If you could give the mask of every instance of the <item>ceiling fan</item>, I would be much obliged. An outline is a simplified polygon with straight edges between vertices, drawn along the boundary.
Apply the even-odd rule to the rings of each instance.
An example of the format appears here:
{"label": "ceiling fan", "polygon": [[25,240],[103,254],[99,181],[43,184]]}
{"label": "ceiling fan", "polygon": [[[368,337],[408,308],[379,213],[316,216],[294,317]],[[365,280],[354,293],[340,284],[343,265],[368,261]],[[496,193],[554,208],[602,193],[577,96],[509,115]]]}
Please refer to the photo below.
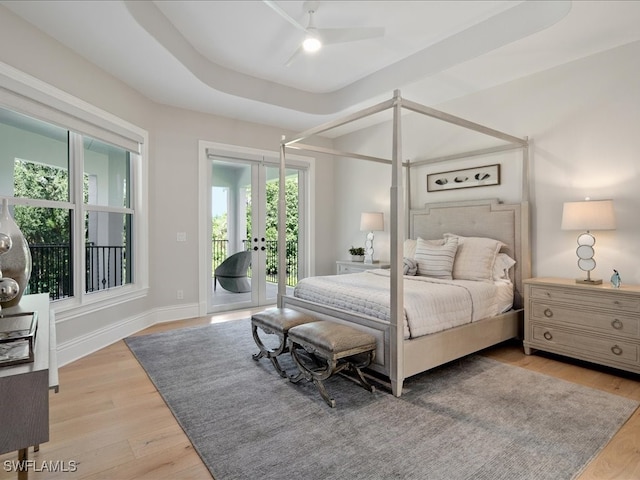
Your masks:
{"label": "ceiling fan", "polygon": [[299,54],[304,53],[312,54],[316,52],[326,45],[351,42],[360,40],[364,40],[384,36],[385,31],[384,27],[364,27],[342,28],[317,28],[313,22],[314,16],[317,11],[320,3],[316,1],[305,1],[303,7],[308,12],[309,18],[307,26],[305,27],[295,20],[273,1],[269,0],[262,1],[271,8],[283,18],[297,28],[306,34],[300,45],[284,65],[289,66]]}

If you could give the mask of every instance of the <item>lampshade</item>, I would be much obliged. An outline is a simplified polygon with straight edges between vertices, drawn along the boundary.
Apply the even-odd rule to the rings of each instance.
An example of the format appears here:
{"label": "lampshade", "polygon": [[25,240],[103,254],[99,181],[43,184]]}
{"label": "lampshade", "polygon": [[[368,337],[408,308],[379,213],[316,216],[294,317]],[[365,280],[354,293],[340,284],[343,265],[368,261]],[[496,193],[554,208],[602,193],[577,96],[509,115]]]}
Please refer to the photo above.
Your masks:
{"label": "lampshade", "polygon": [[384,218],[382,212],[363,212],[361,215],[360,231],[384,231]]}
{"label": "lampshade", "polygon": [[616,228],[615,218],[612,200],[586,200],[575,202],[565,202],[563,208],[562,224],[561,225],[562,230],[580,230],[584,231],[601,230],[612,230]]}

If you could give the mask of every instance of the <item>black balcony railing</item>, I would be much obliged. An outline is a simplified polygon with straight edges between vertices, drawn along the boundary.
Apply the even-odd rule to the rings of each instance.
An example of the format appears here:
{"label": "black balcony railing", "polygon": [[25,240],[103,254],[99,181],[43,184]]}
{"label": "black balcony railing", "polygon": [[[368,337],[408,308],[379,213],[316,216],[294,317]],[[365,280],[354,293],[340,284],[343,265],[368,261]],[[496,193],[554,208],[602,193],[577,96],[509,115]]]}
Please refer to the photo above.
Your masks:
{"label": "black balcony railing", "polygon": [[32,258],[32,270],[28,286],[28,290],[30,294],[43,293],[49,293],[50,300],[55,300],[68,297],[73,295],[73,279],[72,275],[73,267],[70,245],[66,244],[33,244],[29,246]]}
{"label": "black balcony railing", "polygon": [[[28,288],[29,293],[49,293],[50,299],[55,300],[68,297],[73,295],[73,264],[70,246],[66,244],[33,244],[29,246],[32,258],[32,270]],[[119,246],[99,246],[88,243],[85,248],[86,269],[85,286],[85,293],[93,292],[123,285],[130,281],[126,267],[127,260],[126,248]]]}
{"label": "black balcony railing", "polygon": [[[288,286],[295,286],[298,281],[298,240],[286,241],[286,261],[287,271],[286,282]],[[266,276],[267,282],[274,283],[278,283],[278,260],[277,241],[266,241]],[[213,259],[212,272],[228,255],[228,240],[213,239],[212,244]],[[251,249],[250,241],[243,240],[244,249]],[[251,276],[251,270],[248,275]]]}
{"label": "black balcony railing", "polygon": [[116,286],[124,285],[128,281],[125,277],[126,273],[126,249],[121,246],[104,246],[89,244],[85,248],[86,270],[85,291],[88,292],[103,290]]}
{"label": "black balcony railing", "polygon": [[[70,246],[66,244],[29,244],[32,258],[32,271],[28,286],[28,294],[48,293],[51,300],[55,300],[73,296],[73,262]],[[131,281],[127,267],[127,255],[126,248],[121,246],[102,246],[87,244],[85,248],[86,271],[85,282],[85,292],[89,293],[123,285]],[[298,241],[286,241],[287,286],[295,286],[298,280]],[[266,278],[269,283],[278,283],[278,262],[277,241],[266,241]],[[228,240],[212,240],[212,268],[214,269],[227,257]],[[246,239],[243,243],[247,249],[251,246]]]}

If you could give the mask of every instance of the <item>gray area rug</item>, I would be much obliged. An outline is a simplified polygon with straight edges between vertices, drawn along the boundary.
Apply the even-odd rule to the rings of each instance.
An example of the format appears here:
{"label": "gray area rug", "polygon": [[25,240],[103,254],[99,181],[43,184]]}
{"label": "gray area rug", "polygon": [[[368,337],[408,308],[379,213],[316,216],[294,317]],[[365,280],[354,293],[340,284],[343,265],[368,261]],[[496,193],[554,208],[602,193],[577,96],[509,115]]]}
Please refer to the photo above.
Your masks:
{"label": "gray area rug", "polygon": [[[269,360],[252,361],[251,354],[257,351],[252,338],[249,319],[129,338],[125,340],[148,374],[216,480],[239,479],[477,479],[572,479],[599,452],[638,406],[637,402],[474,355],[409,379],[400,399],[378,388],[373,394],[339,376],[325,383],[338,404],[334,410],[327,406],[312,383],[293,384],[277,375]],[[292,372],[294,367],[287,354],[281,364]]]}

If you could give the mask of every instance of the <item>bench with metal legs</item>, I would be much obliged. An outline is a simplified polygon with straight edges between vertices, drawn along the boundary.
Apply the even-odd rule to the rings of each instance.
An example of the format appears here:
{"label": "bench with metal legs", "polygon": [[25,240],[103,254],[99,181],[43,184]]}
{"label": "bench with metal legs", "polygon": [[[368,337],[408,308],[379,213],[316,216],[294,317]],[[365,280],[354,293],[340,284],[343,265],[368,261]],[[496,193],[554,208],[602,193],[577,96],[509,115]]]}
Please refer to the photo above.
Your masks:
{"label": "bench with metal legs", "polygon": [[328,405],[332,408],[336,406],[336,402],[328,393],[323,382],[335,374],[348,371],[352,374],[345,377],[355,382],[370,392],[374,392],[375,388],[367,382],[362,373],[361,369],[366,368],[374,360],[376,345],[376,341],[374,336],[352,327],[329,321],[320,320],[315,322],[302,324],[291,328],[288,333],[292,358],[299,370],[298,374],[289,378],[292,382],[296,383],[303,379],[313,382]]}
{"label": "bench with metal legs", "polygon": [[[259,350],[258,354],[253,354],[252,358],[257,361],[262,358],[269,359],[280,376],[287,378],[287,374],[281,367],[277,359],[281,354],[288,352],[287,337],[288,332],[291,328],[318,320],[310,315],[292,309],[284,308],[270,308],[260,312],[253,314],[251,318],[253,338]],[[274,335],[279,338],[277,346],[270,348],[266,346],[260,336],[259,330],[266,334]]]}

